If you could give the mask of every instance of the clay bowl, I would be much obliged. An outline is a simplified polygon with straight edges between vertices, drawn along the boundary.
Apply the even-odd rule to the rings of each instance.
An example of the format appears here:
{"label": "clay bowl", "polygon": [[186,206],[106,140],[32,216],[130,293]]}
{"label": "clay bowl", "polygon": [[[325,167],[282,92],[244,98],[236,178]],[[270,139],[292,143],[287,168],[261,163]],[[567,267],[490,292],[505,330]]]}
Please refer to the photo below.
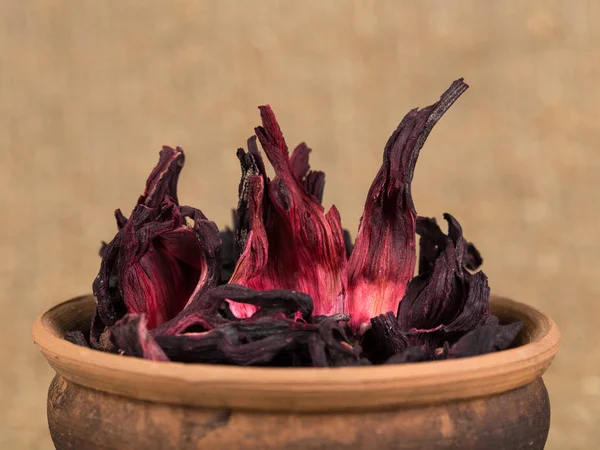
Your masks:
{"label": "clay bowl", "polygon": [[278,449],[511,449],[543,449],[548,434],[550,414],[548,394],[541,377],[558,351],[560,335],[556,325],[549,317],[529,306],[499,297],[492,298],[492,312],[506,322],[520,320],[524,322],[520,345],[516,348],[492,354],[456,360],[384,366],[339,368],[253,368],[156,362],[105,353],[77,346],[61,338],[67,330],[88,330],[94,308],[94,300],[88,296],[76,298],[56,306],[38,318],[33,327],[33,339],[57,373],[49,388],[47,409],[50,432],[57,449]]}

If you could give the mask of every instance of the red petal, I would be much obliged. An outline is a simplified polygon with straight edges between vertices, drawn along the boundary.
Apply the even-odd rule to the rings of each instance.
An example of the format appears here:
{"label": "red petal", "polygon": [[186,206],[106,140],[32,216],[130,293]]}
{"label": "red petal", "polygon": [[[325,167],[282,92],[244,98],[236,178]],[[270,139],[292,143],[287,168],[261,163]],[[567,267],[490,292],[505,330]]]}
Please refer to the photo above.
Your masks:
{"label": "red petal", "polygon": [[[264,269],[267,263],[269,245],[263,222],[263,210],[264,182],[262,176],[250,176],[248,183],[248,199],[249,231],[246,240],[245,248],[239,258],[229,283],[248,286],[252,284],[256,285],[260,283],[260,276]],[[233,302],[230,302],[231,311],[237,317],[250,317],[258,309],[255,305]],[[270,288],[262,286],[261,291]],[[258,277],[259,279],[253,280]]]}
{"label": "red petal", "polygon": [[415,231],[416,215],[410,189],[414,168],[419,152],[432,128],[454,101],[468,88],[462,79],[454,82],[437,103],[420,110],[415,109],[407,114],[390,138],[385,148],[383,164],[370,188],[354,249],[349,261],[349,312],[351,316],[351,326],[355,331],[368,326],[369,318],[391,311],[396,311],[408,283],[413,278],[415,262]]}
{"label": "red petal", "polygon": [[168,196],[178,205],[177,189],[178,178],[184,164],[184,151],[179,147],[173,149],[164,145],[159,155],[159,161],[149,176],[146,183],[146,188],[138,203],[142,203],[146,206],[153,208],[158,207],[164,200]]}
{"label": "red petal", "polygon": [[326,214],[317,199],[306,191],[297,176],[306,173],[306,165],[302,158],[309,152],[302,146],[293,168],[288,156],[287,146],[270,107],[260,107],[264,127],[256,128],[257,135],[269,160],[275,169],[276,177],[268,186],[268,207],[266,223],[264,227],[268,241],[265,245],[263,230],[259,231],[263,241],[260,245],[263,250],[268,248],[268,257],[263,270],[256,270],[252,267],[253,277],[239,278],[235,281],[258,290],[273,289],[291,289],[310,294],[315,302],[315,315],[330,314],[345,312],[344,301],[346,289],[346,262],[343,232],[338,212],[334,207]]}
{"label": "red petal", "polygon": [[[137,217],[143,213],[141,204],[134,211],[131,218],[122,230],[123,236],[123,246],[119,255],[119,286],[128,311],[137,314],[146,313],[149,327],[153,328],[175,316],[186,304],[199,281],[202,268],[202,249],[195,233],[188,225],[182,225],[183,219],[178,210],[174,211],[171,220],[140,222]],[[163,218],[166,212],[163,208]]]}
{"label": "red petal", "polygon": [[[183,161],[183,151],[179,148],[175,150],[166,147],[161,151],[159,162],[148,179],[145,192],[128,220],[117,210],[116,214],[119,231],[113,240],[103,248],[101,268],[93,287],[97,306],[90,338],[91,345],[96,348],[102,345],[101,338],[106,329],[114,324],[127,313],[145,314],[149,327],[153,328],[175,316],[193,296],[216,285],[219,267],[220,236],[217,227],[198,210],[185,206],[179,207],[176,201],[176,185]],[[185,218],[193,219],[193,227],[187,224]]]}

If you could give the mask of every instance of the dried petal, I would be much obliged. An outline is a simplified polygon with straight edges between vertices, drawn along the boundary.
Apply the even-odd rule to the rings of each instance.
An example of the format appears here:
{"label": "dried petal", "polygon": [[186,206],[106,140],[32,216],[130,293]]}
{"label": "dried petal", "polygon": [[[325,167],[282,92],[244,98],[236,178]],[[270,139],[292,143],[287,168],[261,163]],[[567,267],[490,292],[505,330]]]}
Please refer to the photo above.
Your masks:
{"label": "dried petal", "polygon": [[235,246],[235,236],[233,231],[227,228],[219,233],[222,241],[220,257],[221,261],[220,276],[220,284],[226,284],[230,280],[236,265],[237,261]]}
{"label": "dried petal", "polygon": [[368,327],[370,318],[389,311],[395,311],[414,273],[416,212],[413,204],[410,187],[417,158],[420,150],[434,125],[468,86],[461,79],[454,82],[437,103],[420,110],[415,109],[408,113],[390,138],[385,148],[383,164],[369,190],[354,249],[349,261],[348,272],[349,311],[352,317],[350,326],[356,331]]}
{"label": "dried petal", "polygon": [[[222,285],[208,292],[193,301],[177,318],[153,331],[157,341],[172,360],[186,362],[197,362],[247,365],[264,364],[270,362],[285,349],[294,348],[301,344],[308,345],[308,333],[316,333],[318,328],[313,325],[293,319],[297,312],[309,319],[312,311],[312,301],[308,295],[290,291],[256,291],[246,287],[234,285]],[[243,320],[228,321],[219,314],[220,305],[226,302],[227,298],[239,303],[249,303],[262,308],[253,317]],[[197,326],[205,324],[205,330]]]}
{"label": "dried petal", "polygon": [[344,229],[343,234],[344,232],[343,238],[344,236],[344,243],[346,251],[346,257],[349,259],[353,251],[354,245],[350,234],[349,231]]}
{"label": "dried petal", "polygon": [[[267,265],[269,245],[263,221],[263,210],[264,180],[262,176],[253,175],[248,177],[247,186],[247,223],[245,227],[246,233],[243,238],[244,244],[243,250],[237,262],[230,280],[232,284],[248,285],[260,289],[270,289],[273,285],[261,283],[261,276]],[[256,307],[252,305],[230,302],[231,311],[237,317],[248,317],[256,312]]]}
{"label": "dried petal", "polygon": [[308,341],[308,345],[310,357],[312,361],[312,365],[315,367],[329,367],[329,363],[328,356],[326,350],[326,346],[325,342],[322,337],[317,334],[311,334]]}
{"label": "dried petal", "polygon": [[382,363],[387,360],[392,356],[404,352],[409,346],[409,341],[404,332],[400,328],[396,316],[391,312],[380,315],[371,319],[371,327],[363,336],[362,345],[370,360],[376,363]]}
{"label": "dried petal", "polygon": [[[418,217],[416,225],[416,233],[420,235],[419,244],[419,274],[428,273],[433,269],[433,265],[435,261],[440,254],[446,247],[447,237],[441,230],[437,224],[435,218]],[[479,268],[483,261],[479,252],[472,243],[462,239],[460,242],[463,247],[463,256],[462,265],[470,270],[475,270]]]}
{"label": "dried petal", "polygon": [[115,324],[111,331],[111,339],[115,346],[125,355],[140,357],[155,361],[169,361],[169,359],[149,333],[147,327],[147,321],[145,315],[137,315],[131,314],[126,316]]}
{"label": "dried petal", "polygon": [[360,348],[352,346],[346,334],[345,325],[349,320],[349,316],[341,314],[337,314],[325,318],[319,322],[317,326],[320,334],[327,345],[330,349],[334,349],[342,353],[355,358],[358,359],[360,352]]}
{"label": "dried petal", "polygon": [[325,176],[324,172],[318,171],[311,171],[309,163],[309,155],[312,150],[304,143],[300,143],[294,150],[290,158],[290,164],[292,172],[298,181],[304,188],[307,193],[311,195],[320,203],[322,203],[325,180]]}
{"label": "dried petal", "polygon": [[[182,149],[164,148],[129,219],[116,210],[117,236],[99,250],[103,261],[93,287],[97,305],[89,340],[91,347],[155,360],[246,365],[279,365],[331,367],[377,363],[405,363],[476,355],[506,348],[513,344],[522,324],[498,325],[498,319],[489,313],[489,288],[483,271],[471,275],[483,262],[477,249],[463,238],[461,226],[447,213],[448,235],[441,232],[434,219],[417,217],[411,194],[411,182],[419,152],[434,125],[468,86],[460,79],[453,83],[436,104],[408,112],[385,146],[383,163],[370,189],[354,247],[334,205],[326,214],[322,204],[325,175],[309,168],[310,148],[302,143],[289,155],[287,145],[270,106],[260,107],[263,124],[248,141],[248,151],[237,150],[242,171],[238,205],[233,217],[233,229],[221,232],[198,210],[177,204],[177,181],[185,159]],[[268,177],[257,144],[258,138],[277,176],[271,181]],[[415,263],[415,232],[420,235],[419,275],[411,281]],[[82,332],[71,332],[64,338],[82,346],[88,343]]]}
{"label": "dried petal", "polygon": [[448,221],[449,230],[445,245],[440,246],[441,252],[433,265],[433,269],[429,272],[417,275],[410,283],[404,297],[399,306],[398,319],[401,329],[415,333],[440,333],[425,338],[444,337],[443,333],[455,334],[470,331],[481,323],[489,309],[489,289],[486,276],[482,271],[472,275],[463,268],[465,245],[460,224],[450,215],[445,213],[444,218]]}
{"label": "dried petal", "polygon": [[482,322],[489,310],[489,303],[490,291],[487,276],[481,271],[471,276],[467,276],[466,292],[466,300],[458,313],[451,322],[444,326],[444,332],[452,334],[461,334],[471,330]]}
{"label": "dried petal", "polygon": [[[361,347],[351,345],[345,332],[345,324],[350,317],[340,314],[327,317],[313,316],[314,324],[308,323],[311,319],[312,301],[307,294],[286,290],[256,291],[246,287],[228,284],[218,287],[197,298],[175,318],[151,332],[170,359],[185,362],[204,362],[249,365],[262,364],[329,365],[334,366],[364,364],[360,357]],[[238,303],[249,303],[260,308],[251,318],[230,320],[221,315],[221,306],[228,300]]]}
{"label": "dried petal", "polygon": [[243,342],[231,333],[226,333],[224,329],[216,329],[201,335],[161,336],[156,339],[172,361],[193,363],[232,364],[246,366],[251,365],[266,364],[270,362],[281,352],[296,345],[293,334],[273,334],[257,341]]}
{"label": "dried petal", "polygon": [[168,196],[175,204],[178,204],[177,187],[179,175],[183,167],[185,158],[183,150],[179,147],[173,149],[164,145],[159,155],[159,161],[149,176],[146,183],[146,188],[143,195],[138,199],[138,204],[142,204],[149,208],[158,208]]}
{"label": "dried petal", "polygon": [[313,308],[312,300],[308,294],[286,290],[279,290],[259,291],[239,285],[228,284],[220,286],[196,296],[187,307],[171,320],[163,324],[151,332],[155,335],[170,335],[183,334],[192,329],[196,331],[207,331],[229,324],[230,320],[222,315],[222,308],[227,300],[241,304],[248,304],[265,310],[263,314],[280,314],[287,318],[298,317],[309,319]]}
{"label": "dried petal", "polygon": [[[92,347],[106,349],[108,329],[127,313],[146,314],[149,328],[153,328],[175,316],[194,296],[215,285],[219,276],[219,261],[220,239],[217,227],[198,210],[186,206],[180,207],[176,202],[177,179],[183,163],[183,151],[179,148],[175,150],[166,147],[161,151],[159,163],[149,177],[145,191],[128,220],[123,220],[119,211],[116,215],[121,227],[114,239],[103,248],[101,267],[93,286],[97,306],[90,337]],[[193,224],[188,224],[186,219],[192,220]]]}
{"label": "dried petal", "polygon": [[392,356],[384,364],[399,364],[415,362],[422,362],[430,360],[430,358],[426,351],[420,346],[414,346],[408,348],[402,352]]}
{"label": "dried petal", "polygon": [[121,244],[121,236],[120,231],[111,242],[103,247],[102,254],[102,259],[99,272],[93,284],[93,292],[96,302],[96,308],[92,322],[90,334],[90,343],[93,348],[101,349],[107,351],[112,345],[109,340],[105,337],[108,331],[108,327],[113,325],[128,312],[119,289],[118,264],[118,257]]}
{"label": "dried petal", "polygon": [[[238,189],[238,203],[236,211],[234,213],[234,226],[236,249],[236,259],[242,254],[246,246],[246,242],[253,225],[257,219],[264,220],[263,216],[266,212],[264,208],[266,201],[264,197],[264,186],[268,184],[268,178],[265,171],[264,164],[256,143],[256,136],[252,136],[247,140],[248,152],[245,152],[241,147],[237,152],[237,156],[240,162],[242,174]],[[250,182],[255,177],[262,177],[262,190],[260,194],[254,190]],[[254,184],[259,184],[257,180]]]}
{"label": "dried petal", "polygon": [[80,331],[69,331],[64,334],[64,339],[76,345],[89,348],[89,344],[84,334]]}
{"label": "dried petal", "polygon": [[[275,170],[276,178],[271,182],[266,182],[262,169],[260,177],[253,174],[255,191],[252,216],[257,218],[252,224],[255,242],[251,252],[252,257],[239,261],[231,281],[260,290],[277,289],[289,289],[310,294],[314,301],[315,314],[331,314],[343,312],[346,289],[346,252],[339,213],[333,206],[326,215],[318,199],[321,188],[308,192],[301,179],[307,171],[308,147],[302,146],[296,151],[293,166],[288,155],[287,146],[270,107],[260,107],[264,127],[257,128],[256,132],[268,158]],[[231,304],[231,310],[239,317],[247,317],[254,312]],[[262,203],[258,201],[260,180],[265,184],[267,198]],[[254,243],[248,238],[244,252]],[[259,219],[261,215],[266,218],[264,222],[264,232]],[[260,205],[267,205],[265,210],[260,211]]]}
{"label": "dried petal", "polygon": [[475,356],[503,350],[507,349],[514,342],[522,328],[523,322],[516,322],[506,325],[488,325],[477,328],[467,333],[452,346],[448,353],[448,358],[454,358]]}
{"label": "dried petal", "polygon": [[[206,219],[200,211],[190,208],[180,209],[167,200],[161,206],[157,215],[150,215],[151,211],[140,205],[136,208],[127,224],[121,231],[123,244],[119,253],[119,287],[128,311],[137,314],[146,313],[149,328],[154,328],[175,316],[196,293],[215,285],[219,276],[218,257],[220,239],[216,225]],[[185,217],[189,217],[194,222],[193,226],[186,224]]]}

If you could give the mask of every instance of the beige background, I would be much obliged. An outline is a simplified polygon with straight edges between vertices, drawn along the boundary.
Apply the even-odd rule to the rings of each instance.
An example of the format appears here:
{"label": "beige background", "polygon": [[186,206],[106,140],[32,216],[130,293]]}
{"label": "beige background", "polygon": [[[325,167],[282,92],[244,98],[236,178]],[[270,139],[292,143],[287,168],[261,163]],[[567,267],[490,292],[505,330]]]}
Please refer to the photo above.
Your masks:
{"label": "beige background", "polygon": [[554,410],[548,449],[592,449],[600,440],[600,330],[600,288],[596,278],[600,266],[599,189],[594,177],[600,168],[600,7],[597,1],[482,2],[308,1],[297,2],[173,1],[36,1],[6,0],[0,1],[0,336],[1,340],[0,449],[50,449],[45,419],[45,394],[52,373],[31,342],[28,330],[35,316],[54,303],[88,291],[100,263],[97,254],[100,239],[110,239],[115,230],[112,212],[117,206],[129,211],[140,192],[162,144],[181,145],[187,152],[187,165],[182,175],[181,200],[199,207],[221,226],[226,224],[236,199],[238,168],[234,153],[259,122],[257,104],[271,103],[291,145],[305,139],[314,149],[313,166],[327,171],[326,202],[338,205],[345,225],[355,232],[367,189],[380,164],[383,145],[401,117],[412,107],[431,104],[456,77],[464,76],[472,87],[431,134],[418,163],[413,192],[420,215],[455,214],[483,254],[493,290],[539,307],[554,317],[564,333],[563,348],[546,378]]}

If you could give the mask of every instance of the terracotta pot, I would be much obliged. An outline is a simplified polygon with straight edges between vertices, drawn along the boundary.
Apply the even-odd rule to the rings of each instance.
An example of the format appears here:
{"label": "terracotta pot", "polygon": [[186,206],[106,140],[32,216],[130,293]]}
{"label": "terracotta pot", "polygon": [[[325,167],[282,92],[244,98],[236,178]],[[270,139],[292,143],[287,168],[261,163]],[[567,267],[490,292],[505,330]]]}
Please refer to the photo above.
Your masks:
{"label": "terracotta pot", "polygon": [[48,419],[51,436],[57,449],[295,449],[543,449],[548,434],[550,414],[548,395],[541,377],[558,351],[560,335],[555,323],[542,313],[526,305],[498,297],[492,298],[492,311],[505,322],[521,320],[525,323],[518,348],[493,354],[463,359],[400,365],[342,368],[253,368],[156,362],[105,353],[76,346],[61,338],[67,330],[88,330],[94,306],[92,297],[80,297],[54,307],[37,319],[33,327],[33,339],[57,373],[50,386],[48,397]]}

